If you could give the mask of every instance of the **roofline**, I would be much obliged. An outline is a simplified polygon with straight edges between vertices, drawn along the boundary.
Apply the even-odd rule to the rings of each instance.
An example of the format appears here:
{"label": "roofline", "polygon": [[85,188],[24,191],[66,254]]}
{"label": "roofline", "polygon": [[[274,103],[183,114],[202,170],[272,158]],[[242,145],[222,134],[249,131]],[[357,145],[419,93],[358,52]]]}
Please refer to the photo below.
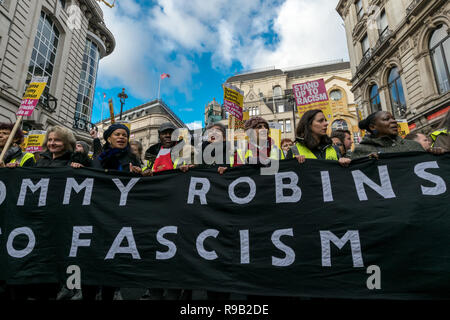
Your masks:
{"label": "roofline", "polygon": [[[342,68],[342,70],[349,69],[350,69],[350,61],[345,61],[342,59],[339,60],[332,60],[335,62],[331,63],[316,63],[302,66],[296,69],[289,68],[268,70],[266,71],[262,71],[252,72],[234,75],[230,77],[226,80],[227,83],[234,82],[238,81],[239,80],[232,81],[228,81],[231,79],[236,77],[245,76],[261,73],[261,72],[274,71],[280,70],[284,76],[297,71],[303,70],[319,68],[328,66],[332,66],[342,64],[349,64],[349,68]],[[274,76],[280,76],[281,74],[277,75],[270,75],[266,77],[260,78],[254,78],[257,79],[261,79]]]}
{"label": "roofline", "polygon": [[[130,114],[137,111],[144,111],[159,105],[163,107],[179,124],[182,127],[186,127],[186,125],[161,99],[156,99],[138,106],[128,110],[122,112],[122,116]],[[111,117],[110,117],[96,123],[94,124],[100,124],[109,121],[111,121]],[[121,114],[119,113],[114,115],[115,118]]]}

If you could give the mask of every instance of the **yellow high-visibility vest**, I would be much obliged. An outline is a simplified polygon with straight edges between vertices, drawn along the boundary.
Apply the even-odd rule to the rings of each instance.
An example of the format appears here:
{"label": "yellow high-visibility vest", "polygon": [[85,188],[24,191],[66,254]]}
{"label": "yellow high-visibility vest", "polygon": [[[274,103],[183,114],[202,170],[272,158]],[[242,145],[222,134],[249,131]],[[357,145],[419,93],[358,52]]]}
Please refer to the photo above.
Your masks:
{"label": "yellow high-visibility vest", "polygon": [[[312,151],[302,144],[298,142],[295,142],[297,143],[293,146],[291,148],[293,155],[293,157],[300,155],[305,156],[306,159],[317,159],[317,158]],[[326,160],[338,160],[338,158],[336,150],[331,146],[328,146],[326,150]]]}
{"label": "yellow high-visibility vest", "polygon": [[[173,169],[176,169],[178,165],[180,158],[177,158],[173,163]],[[147,160],[147,165],[141,169],[143,170],[141,171],[145,171],[149,169],[150,169],[150,161]],[[153,170],[154,166],[154,161],[151,166],[151,170]],[[186,163],[186,161],[183,161],[183,165],[187,164]]]}
{"label": "yellow high-visibility vest", "polygon": [[[22,167],[26,161],[32,158],[35,163],[35,157],[33,153],[25,153],[20,160],[19,166]],[[17,160],[17,158],[13,158],[9,163],[15,163]]]}
{"label": "yellow high-visibility vest", "polygon": [[447,129],[440,129],[438,130],[437,130],[431,133],[430,136],[433,141],[432,146],[433,147],[436,141],[437,137],[441,134],[448,134],[448,133]]}
{"label": "yellow high-visibility vest", "polygon": [[[274,146],[272,146],[269,158],[273,160],[282,160],[286,159],[284,154],[281,150]],[[253,152],[249,149],[248,148],[244,158],[243,151],[240,149],[236,149],[236,151],[240,161],[240,164],[245,164],[248,158],[253,156]],[[230,166],[233,167],[234,163],[234,156],[230,156]]]}

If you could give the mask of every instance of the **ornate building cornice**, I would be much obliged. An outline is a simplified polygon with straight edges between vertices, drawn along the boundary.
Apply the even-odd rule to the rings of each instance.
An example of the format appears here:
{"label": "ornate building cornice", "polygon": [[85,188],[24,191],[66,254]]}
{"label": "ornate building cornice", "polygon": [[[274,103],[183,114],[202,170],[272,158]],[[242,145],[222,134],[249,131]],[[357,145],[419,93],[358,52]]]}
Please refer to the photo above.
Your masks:
{"label": "ornate building cornice", "polygon": [[80,0],[80,7],[81,9],[89,20],[89,27],[90,31],[98,36],[104,43],[106,50],[106,56],[112,53],[116,45],[115,39],[113,35],[110,31],[105,24],[102,10],[99,5],[95,0]]}

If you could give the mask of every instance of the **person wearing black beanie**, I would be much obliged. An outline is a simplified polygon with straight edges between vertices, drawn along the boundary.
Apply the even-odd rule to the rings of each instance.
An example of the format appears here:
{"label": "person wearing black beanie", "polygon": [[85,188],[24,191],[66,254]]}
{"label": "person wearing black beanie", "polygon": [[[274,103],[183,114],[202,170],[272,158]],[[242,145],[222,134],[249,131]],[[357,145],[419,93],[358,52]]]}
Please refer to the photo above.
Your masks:
{"label": "person wearing black beanie", "polygon": [[[129,141],[130,131],[124,124],[113,124],[104,132],[103,137],[106,142],[103,148],[103,152],[94,159],[92,163],[92,168],[97,168],[111,170],[115,170],[127,172],[132,172],[142,174],[142,170],[138,159],[131,151]],[[100,288],[97,286],[84,285],[82,289],[83,300],[94,300]],[[102,300],[113,300],[114,294],[117,288],[108,286],[104,286],[101,288],[102,294]]]}
{"label": "person wearing black beanie", "polygon": [[130,151],[129,140],[130,132],[127,126],[120,124],[113,124],[104,132],[103,137],[106,142],[103,147],[102,153],[93,160],[92,167],[105,169],[132,172],[141,174],[142,172],[139,161],[134,154]]}

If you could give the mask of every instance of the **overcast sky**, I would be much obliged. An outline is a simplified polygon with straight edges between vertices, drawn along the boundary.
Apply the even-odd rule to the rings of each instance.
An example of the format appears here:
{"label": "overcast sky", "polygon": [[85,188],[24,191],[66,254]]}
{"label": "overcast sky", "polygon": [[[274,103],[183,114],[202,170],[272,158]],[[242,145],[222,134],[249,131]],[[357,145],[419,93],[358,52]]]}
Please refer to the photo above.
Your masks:
{"label": "overcast sky", "polygon": [[[170,78],[161,80],[161,97],[186,124],[201,124],[205,105],[215,97],[221,103],[223,99],[222,83],[237,72],[274,66],[278,68],[297,66],[337,59],[348,60],[345,32],[341,19],[335,10],[338,0],[287,0],[283,1],[249,0],[159,0],[155,1],[117,0],[115,7],[111,9],[102,5],[106,24],[115,36],[116,48],[111,55],[101,60],[98,75],[93,118],[93,122],[100,120],[103,92],[107,93],[107,98],[114,98],[116,112],[121,108],[117,96],[123,86],[130,97],[126,102],[125,110],[157,98],[159,76],[162,72],[170,74]],[[104,108],[104,118],[108,117]]]}

